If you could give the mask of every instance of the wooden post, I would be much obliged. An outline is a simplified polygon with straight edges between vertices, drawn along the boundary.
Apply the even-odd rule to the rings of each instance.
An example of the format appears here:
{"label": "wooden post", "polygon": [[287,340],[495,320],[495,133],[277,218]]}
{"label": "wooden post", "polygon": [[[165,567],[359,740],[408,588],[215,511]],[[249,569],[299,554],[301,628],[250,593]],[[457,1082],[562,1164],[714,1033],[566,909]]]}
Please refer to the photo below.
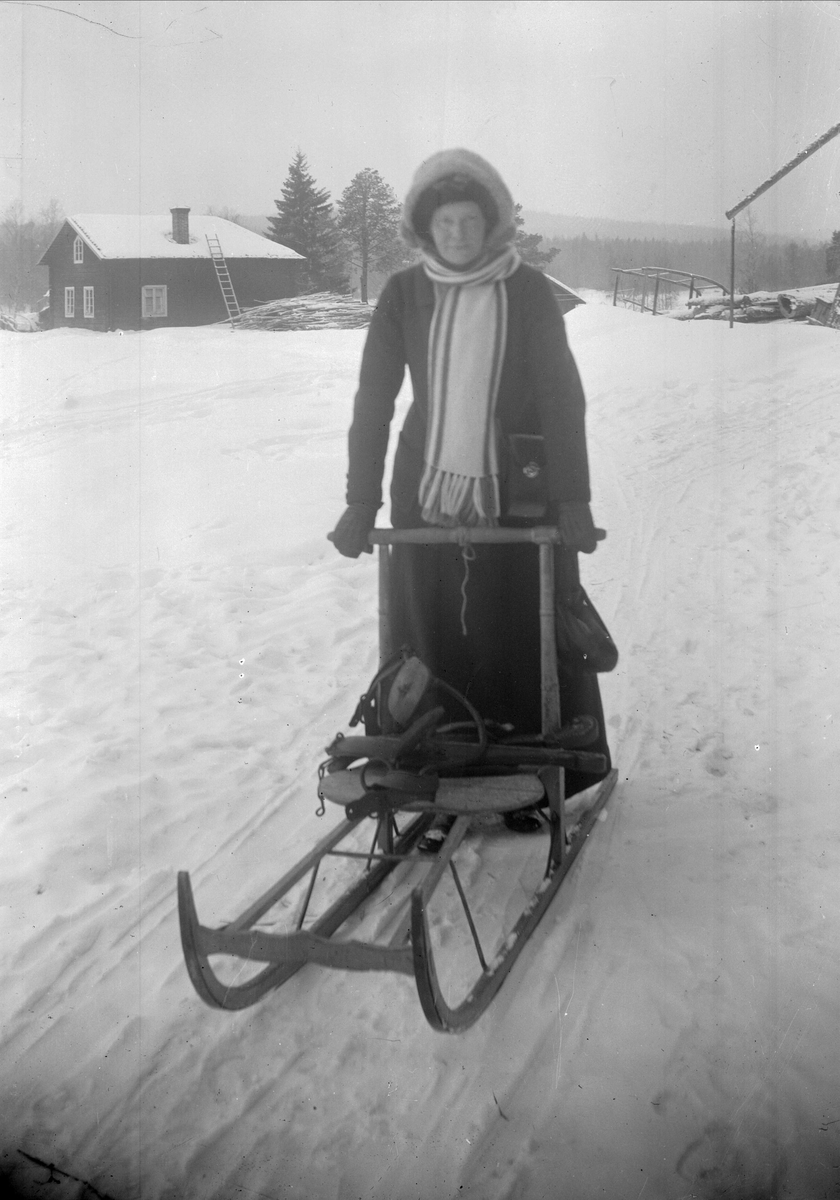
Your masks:
{"label": "wooden post", "polygon": [[730,330],[734,325],[734,307],[735,285],[735,250],[736,228],[735,217],[733,217],[731,223],[731,242],[730,265],[730,317],[729,324]]}
{"label": "wooden post", "polygon": [[555,623],[555,549],[552,543],[541,543],[539,547],[541,659],[542,733],[547,741],[559,733],[561,722]]}
{"label": "wooden post", "polygon": [[613,301],[613,306],[617,306],[617,299],[619,284],[620,277],[620,273],[616,270],[616,275],[614,288]]}
{"label": "wooden post", "polygon": [[551,821],[552,835],[546,872],[547,875],[563,863],[566,853],[565,792],[565,776],[563,767],[548,767],[539,771],[539,777],[544,786],[549,803],[549,810]]}
{"label": "wooden post", "polygon": [[652,315],[656,315],[658,298],[660,283],[660,275],[656,276],[653,302]]}
{"label": "wooden post", "polygon": [[769,189],[782,178],[798,166],[829,141],[840,134],[840,123],[837,123],[771,176],[739,203],[724,214],[727,219],[733,219],[736,215]]}
{"label": "wooden post", "polygon": [[378,579],[379,635],[379,656],[380,668],[390,658],[393,652],[391,641],[390,614],[390,547],[386,544],[380,544],[378,555]]}

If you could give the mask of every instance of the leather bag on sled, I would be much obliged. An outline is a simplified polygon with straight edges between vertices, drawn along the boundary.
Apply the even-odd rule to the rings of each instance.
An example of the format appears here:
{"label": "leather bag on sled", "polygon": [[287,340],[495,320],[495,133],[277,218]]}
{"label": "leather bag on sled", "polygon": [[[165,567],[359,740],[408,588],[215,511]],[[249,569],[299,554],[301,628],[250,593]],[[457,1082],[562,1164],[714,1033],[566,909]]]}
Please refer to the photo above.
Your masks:
{"label": "leather bag on sled", "polygon": [[555,621],[558,656],[562,662],[574,669],[587,673],[607,673],[614,669],[618,660],[618,650],[609,631],[582,586],[579,586],[571,596],[556,603]]}

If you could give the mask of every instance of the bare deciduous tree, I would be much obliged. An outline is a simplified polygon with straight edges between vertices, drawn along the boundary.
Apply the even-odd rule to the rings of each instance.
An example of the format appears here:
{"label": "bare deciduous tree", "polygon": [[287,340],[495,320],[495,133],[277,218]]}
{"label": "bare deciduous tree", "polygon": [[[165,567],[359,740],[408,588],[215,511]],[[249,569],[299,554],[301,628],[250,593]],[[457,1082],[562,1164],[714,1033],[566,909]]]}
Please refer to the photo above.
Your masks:
{"label": "bare deciduous tree", "polygon": [[59,229],[63,219],[59,202],[54,199],[35,217],[28,217],[19,200],[8,207],[0,220],[0,306],[13,314],[29,309],[38,309],[47,286],[47,275],[45,269],[37,267],[39,260]]}

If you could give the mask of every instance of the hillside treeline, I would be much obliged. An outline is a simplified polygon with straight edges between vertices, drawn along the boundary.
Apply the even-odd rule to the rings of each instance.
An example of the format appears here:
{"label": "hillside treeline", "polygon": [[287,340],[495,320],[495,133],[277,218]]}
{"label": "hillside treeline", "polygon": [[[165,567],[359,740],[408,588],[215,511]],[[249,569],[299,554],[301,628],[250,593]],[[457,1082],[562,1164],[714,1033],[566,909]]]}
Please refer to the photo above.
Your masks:
{"label": "hillside treeline", "polygon": [[[571,287],[612,291],[616,277],[612,267],[661,267],[696,273],[718,281],[728,289],[730,272],[730,242],[728,238],[695,242],[651,239],[601,238],[582,236],[567,238],[552,238],[545,244],[556,251],[545,271]],[[826,245],[795,241],[779,242],[753,236],[748,233],[736,240],[736,291],[778,290],[821,283],[837,277],[829,274]]]}
{"label": "hillside treeline", "polygon": [[[268,237],[298,250],[307,260],[300,279],[301,292],[358,291],[363,299],[375,294],[390,272],[415,259],[399,241],[400,204],[395,193],[374,169],[359,171],[335,204],[309,173],[306,155],[298,151],[291,165],[273,216],[268,219]],[[544,238],[526,231],[519,204],[516,208],[517,246],[523,259],[574,288],[613,291],[616,267],[662,267],[705,275],[728,288],[730,267],[730,238],[691,241],[657,238],[580,236]],[[835,281],[840,275],[840,230],[828,244],[767,238],[750,215],[736,234],[736,292],[773,291]],[[47,270],[36,265],[63,222],[59,202],[54,201],[35,217],[27,214],[15,203],[0,216],[0,313],[41,309],[48,284]],[[248,223],[229,209],[206,210],[242,224]]]}

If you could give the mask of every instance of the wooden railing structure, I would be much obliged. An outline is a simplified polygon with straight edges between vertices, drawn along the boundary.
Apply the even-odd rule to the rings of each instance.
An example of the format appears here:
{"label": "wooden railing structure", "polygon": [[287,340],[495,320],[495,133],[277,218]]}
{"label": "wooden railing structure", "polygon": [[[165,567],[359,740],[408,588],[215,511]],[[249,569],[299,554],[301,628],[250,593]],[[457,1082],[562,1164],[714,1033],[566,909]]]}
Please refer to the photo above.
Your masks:
{"label": "wooden railing structure", "polygon": [[[676,288],[687,290],[686,303],[707,291],[718,290],[724,295],[728,295],[728,288],[715,280],[693,272],[651,266],[635,268],[612,268],[616,276],[613,295],[613,306],[621,305],[656,315],[666,311],[671,305],[662,302],[667,298],[672,299],[673,293],[663,292],[663,285],[668,289]],[[621,288],[627,278],[632,281],[632,290],[630,294]]]}

